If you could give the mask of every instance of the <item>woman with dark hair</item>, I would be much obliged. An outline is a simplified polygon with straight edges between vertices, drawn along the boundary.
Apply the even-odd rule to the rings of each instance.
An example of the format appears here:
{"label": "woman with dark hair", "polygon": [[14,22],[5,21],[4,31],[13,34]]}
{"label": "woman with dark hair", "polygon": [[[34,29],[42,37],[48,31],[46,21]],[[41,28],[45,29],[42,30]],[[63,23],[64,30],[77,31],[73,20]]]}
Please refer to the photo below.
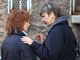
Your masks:
{"label": "woman with dark hair", "polygon": [[29,18],[30,16],[28,12],[23,10],[12,10],[8,16],[6,24],[7,37],[5,39],[2,43],[1,48],[1,56],[2,60],[36,60],[35,56],[32,50],[28,44],[25,44],[21,42],[21,38],[22,36],[26,36],[27,35],[26,31],[27,32],[29,26],[30,26],[29,22]]}
{"label": "woman with dark hair", "polygon": [[42,40],[41,40],[42,36],[40,36],[40,40],[43,41],[44,41],[43,44],[37,43],[39,42],[34,41],[30,38],[29,37],[25,37],[25,36],[22,38],[20,39],[24,42],[22,43],[26,43],[29,44],[32,48],[35,54],[43,60],[76,60],[76,54],[75,50],[76,46],[76,40],[71,28],[68,23],[68,21],[67,17],[62,14],[60,10],[60,8],[57,4],[53,2],[54,3],[50,2],[46,4],[41,8],[40,16],[42,17],[42,21],[48,28],[47,30],[48,34],[48,35],[45,40],[46,41]]}

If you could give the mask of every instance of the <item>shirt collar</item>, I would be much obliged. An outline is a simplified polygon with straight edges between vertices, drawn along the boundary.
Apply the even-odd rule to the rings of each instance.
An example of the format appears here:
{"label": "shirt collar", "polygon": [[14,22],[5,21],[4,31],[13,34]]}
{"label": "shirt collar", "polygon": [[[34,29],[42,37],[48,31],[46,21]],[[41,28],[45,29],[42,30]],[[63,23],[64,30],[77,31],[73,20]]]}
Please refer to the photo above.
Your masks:
{"label": "shirt collar", "polygon": [[55,21],[51,26],[46,29],[46,32],[52,31],[50,30],[57,24],[68,20],[66,16],[63,16],[59,18],[55,20]]}
{"label": "shirt collar", "polygon": [[28,36],[27,32],[23,31],[18,31],[14,29],[13,29],[11,33],[12,34],[14,34],[22,36]]}

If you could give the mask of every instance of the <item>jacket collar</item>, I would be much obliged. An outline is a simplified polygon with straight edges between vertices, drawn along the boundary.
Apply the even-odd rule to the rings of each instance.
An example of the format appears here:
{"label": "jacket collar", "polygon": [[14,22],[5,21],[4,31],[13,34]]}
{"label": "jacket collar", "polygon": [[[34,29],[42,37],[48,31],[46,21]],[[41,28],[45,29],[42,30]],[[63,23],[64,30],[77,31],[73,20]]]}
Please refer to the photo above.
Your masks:
{"label": "jacket collar", "polygon": [[11,33],[12,34],[14,34],[22,36],[28,36],[28,34],[24,31],[17,31],[13,29]]}
{"label": "jacket collar", "polygon": [[53,27],[58,24],[66,22],[68,23],[67,19],[68,20],[69,19],[65,16],[63,16],[61,17],[56,20],[55,21],[51,26],[46,29],[46,32],[50,32]]}

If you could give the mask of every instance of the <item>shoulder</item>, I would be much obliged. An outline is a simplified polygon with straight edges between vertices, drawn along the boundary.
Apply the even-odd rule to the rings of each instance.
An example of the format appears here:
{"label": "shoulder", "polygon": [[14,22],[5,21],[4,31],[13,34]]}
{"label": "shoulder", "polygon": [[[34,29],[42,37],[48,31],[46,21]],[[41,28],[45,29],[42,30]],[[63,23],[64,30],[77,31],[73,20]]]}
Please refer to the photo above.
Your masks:
{"label": "shoulder", "polygon": [[[53,36],[64,36],[65,33],[68,33],[64,31],[71,31],[71,28],[68,25],[57,25],[57,26],[55,26],[54,28],[52,28],[52,30],[49,32],[49,36],[52,36],[53,37]],[[64,32],[65,32],[65,33]]]}
{"label": "shoulder", "polygon": [[58,25],[54,27],[53,27],[51,31],[52,32],[62,32],[64,28],[64,25]]}
{"label": "shoulder", "polygon": [[[4,46],[10,48],[14,47],[18,47],[22,44],[21,40],[21,36],[15,35],[9,35],[11,36],[7,36],[4,40],[3,39],[2,46]],[[8,47],[8,46],[9,46],[10,47]]]}
{"label": "shoulder", "polygon": [[57,26],[53,27],[51,31],[62,31],[67,30],[72,28],[67,24],[58,24],[60,25],[55,25]]}

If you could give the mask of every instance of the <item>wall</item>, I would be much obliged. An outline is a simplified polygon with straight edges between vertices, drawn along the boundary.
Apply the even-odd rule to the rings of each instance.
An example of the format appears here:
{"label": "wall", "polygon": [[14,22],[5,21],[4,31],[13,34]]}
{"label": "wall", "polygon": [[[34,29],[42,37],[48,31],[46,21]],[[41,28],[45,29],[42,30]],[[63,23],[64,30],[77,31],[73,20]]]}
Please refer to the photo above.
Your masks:
{"label": "wall", "polygon": [[[8,5],[7,0],[0,0],[0,46],[2,41],[6,35],[5,28],[5,23],[7,15],[7,3]],[[1,48],[0,47],[0,49],[1,49]]]}

